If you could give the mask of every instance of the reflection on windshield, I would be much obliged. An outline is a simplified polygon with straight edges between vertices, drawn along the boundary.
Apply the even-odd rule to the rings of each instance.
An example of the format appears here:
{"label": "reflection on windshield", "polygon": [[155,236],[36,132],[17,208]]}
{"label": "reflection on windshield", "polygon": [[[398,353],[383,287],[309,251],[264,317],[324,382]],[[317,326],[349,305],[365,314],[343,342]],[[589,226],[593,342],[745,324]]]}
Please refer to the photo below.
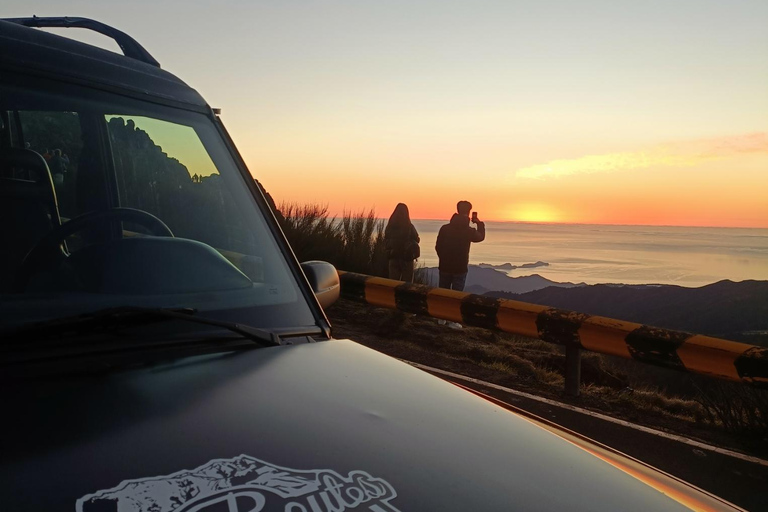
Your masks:
{"label": "reflection on windshield", "polygon": [[[221,177],[197,135],[191,127],[144,117],[129,117],[107,116],[121,205],[149,212],[163,220],[177,236],[198,240],[217,248],[244,254],[254,253],[255,240],[238,214],[236,206],[221,181]],[[165,146],[158,145],[158,141],[164,142]]]}
{"label": "reflection on windshield", "polygon": [[133,139],[136,148],[142,146],[147,150],[160,152],[166,158],[177,162],[184,168],[190,177],[202,177],[219,173],[195,132],[193,128],[143,116],[106,115],[111,136],[127,141]]}

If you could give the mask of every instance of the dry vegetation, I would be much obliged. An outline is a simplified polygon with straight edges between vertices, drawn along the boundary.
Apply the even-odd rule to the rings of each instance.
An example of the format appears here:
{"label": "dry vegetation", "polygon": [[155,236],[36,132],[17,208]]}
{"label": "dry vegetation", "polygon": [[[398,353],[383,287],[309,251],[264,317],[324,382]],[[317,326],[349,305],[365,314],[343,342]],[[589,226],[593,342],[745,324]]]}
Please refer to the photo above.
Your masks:
{"label": "dry vegetation", "polygon": [[319,260],[330,262],[340,269],[373,275],[385,275],[387,267],[383,241],[384,222],[376,217],[374,211],[354,213],[346,213],[339,219],[330,216],[326,205],[300,205],[293,203],[284,203],[280,205],[278,219],[299,261]]}

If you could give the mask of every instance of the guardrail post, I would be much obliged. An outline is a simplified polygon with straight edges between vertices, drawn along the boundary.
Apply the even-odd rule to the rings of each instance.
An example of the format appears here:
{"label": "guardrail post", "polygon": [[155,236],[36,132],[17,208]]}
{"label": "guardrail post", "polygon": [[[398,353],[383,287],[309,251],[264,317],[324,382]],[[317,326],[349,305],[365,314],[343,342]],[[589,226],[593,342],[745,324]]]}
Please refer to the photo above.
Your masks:
{"label": "guardrail post", "polygon": [[580,392],[581,355],[581,348],[575,345],[569,345],[565,345],[565,393],[570,396],[579,396]]}

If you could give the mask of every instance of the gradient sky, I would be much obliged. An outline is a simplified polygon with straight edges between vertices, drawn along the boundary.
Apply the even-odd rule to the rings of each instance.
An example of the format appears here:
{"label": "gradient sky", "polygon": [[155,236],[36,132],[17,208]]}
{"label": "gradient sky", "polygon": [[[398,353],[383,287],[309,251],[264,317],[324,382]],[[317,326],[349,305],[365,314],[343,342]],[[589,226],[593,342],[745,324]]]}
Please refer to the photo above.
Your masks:
{"label": "gradient sky", "polygon": [[751,1],[485,1],[389,0],[232,2],[160,1],[69,1],[4,0],[1,16],[68,15],[96,18],[132,34],[168,69],[199,90],[212,106],[223,108],[223,119],[252,171],[277,201],[327,204],[334,213],[375,209],[379,216],[387,217],[398,201],[408,203],[413,218],[449,218],[458,199],[469,199],[485,220],[768,227],[768,1]]}

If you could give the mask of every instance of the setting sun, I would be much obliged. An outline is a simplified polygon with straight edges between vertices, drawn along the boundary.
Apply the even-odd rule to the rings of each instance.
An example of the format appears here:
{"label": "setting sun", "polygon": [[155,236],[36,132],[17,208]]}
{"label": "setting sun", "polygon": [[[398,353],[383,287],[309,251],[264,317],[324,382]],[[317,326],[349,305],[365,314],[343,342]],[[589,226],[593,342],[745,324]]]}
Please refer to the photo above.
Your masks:
{"label": "setting sun", "polygon": [[509,214],[509,220],[515,221],[549,223],[563,221],[558,211],[553,208],[549,205],[542,203],[522,203],[512,207]]}

